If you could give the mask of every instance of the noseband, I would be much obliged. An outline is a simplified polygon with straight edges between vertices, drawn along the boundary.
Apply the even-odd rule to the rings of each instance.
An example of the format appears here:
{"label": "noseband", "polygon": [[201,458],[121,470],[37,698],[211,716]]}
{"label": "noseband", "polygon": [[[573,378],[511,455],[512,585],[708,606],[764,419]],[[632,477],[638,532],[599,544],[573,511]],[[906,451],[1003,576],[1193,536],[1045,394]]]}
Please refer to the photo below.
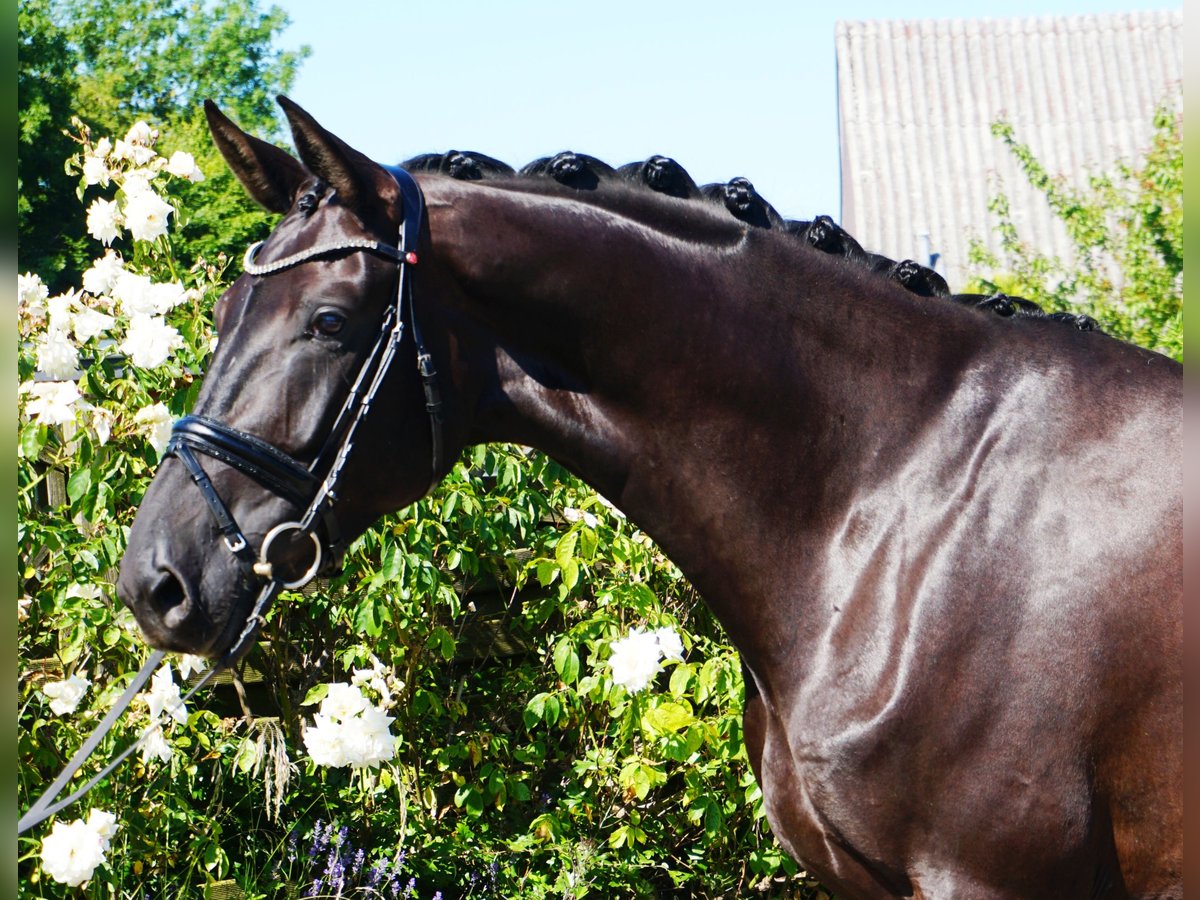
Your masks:
{"label": "noseband", "polygon": [[[405,277],[409,267],[417,263],[416,249],[424,216],[424,199],[414,179],[403,169],[387,167],[401,189],[403,216],[396,247],[364,237],[320,244],[271,263],[258,264],[255,259],[260,243],[248,248],[244,270],[253,277],[267,277],[300,264],[346,252],[369,252],[394,261],[399,269],[395,300],[384,314],[378,338],[363,363],[324,443],[311,464],[305,465],[264,440],[204,416],[188,415],[175,424],[164,455],[179,458],[200,490],[228,549],[267,583],[244,630],[229,654],[241,653],[271,597],[280,589],[298,589],[326,568],[338,566],[345,545],[333,512],[345,467],[354,446],[355,433],[368,412],[385,379],[404,334],[406,317],[411,326],[431,429],[432,452],[430,489],[437,483],[442,467],[442,409],[433,362],[425,347],[415,318],[411,280]],[[297,521],[281,522],[267,532],[257,555],[195,456],[198,452],[210,456],[244,473],[275,494],[306,511]],[[283,536],[312,542],[313,562],[295,580],[283,580],[269,554],[274,543]]]}

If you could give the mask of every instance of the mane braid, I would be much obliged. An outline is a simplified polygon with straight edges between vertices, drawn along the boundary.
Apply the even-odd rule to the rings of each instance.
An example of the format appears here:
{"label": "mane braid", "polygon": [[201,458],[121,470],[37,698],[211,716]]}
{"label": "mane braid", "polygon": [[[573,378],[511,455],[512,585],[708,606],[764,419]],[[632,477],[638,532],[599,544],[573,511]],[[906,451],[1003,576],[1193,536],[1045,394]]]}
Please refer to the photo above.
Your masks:
{"label": "mane braid", "polygon": [[[1034,301],[997,292],[992,294],[954,294],[940,273],[911,259],[897,260],[868,251],[828,215],[820,215],[811,221],[785,220],[755,189],[752,183],[744,177],[698,187],[684,168],[671,157],[656,155],[642,161],[628,163],[615,169],[597,158],[568,150],[535,160],[518,170],[489,156],[471,151],[452,151],[415,156],[401,165],[410,171],[437,172],[462,181],[521,177],[542,178],[578,190],[585,200],[604,182],[619,181],[648,191],[686,201],[712,204],[750,226],[783,231],[816,250],[841,258],[922,297],[937,297],[1001,317],[1034,318],[1061,323],[1082,331],[1100,330],[1096,320],[1087,315],[1065,312],[1046,313]],[[297,263],[288,258],[261,268],[275,271]],[[330,252],[347,248],[329,247],[315,252]]]}

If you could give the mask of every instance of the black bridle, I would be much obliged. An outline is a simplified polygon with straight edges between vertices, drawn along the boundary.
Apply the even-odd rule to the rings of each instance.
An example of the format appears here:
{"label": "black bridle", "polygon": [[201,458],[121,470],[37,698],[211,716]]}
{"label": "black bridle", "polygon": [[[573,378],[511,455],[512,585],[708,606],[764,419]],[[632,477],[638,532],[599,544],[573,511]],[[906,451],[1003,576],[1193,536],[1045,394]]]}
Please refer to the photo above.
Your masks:
{"label": "black bridle", "polygon": [[[323,446],[307,466],[264,440],[204,416],[188,415],[176,422],[164,455],[179,459],[201,492],[228,549],[264,584],[232,647],[182,698],[184,703],[218,672],[234,664],[251,646],[271,602],[282,589],[299,589],[327,567],[337,568],[345,545],[333,512],[345,467],[353,449],[355,434],[382,386],[404,334],[406,316],[411,329],[431,427],[432,456],[430,490],[438,482],[443,464],[442,406],[432,359],[426,350],[415,315],[411,280],[405,277],[409,267],[417,264],[417,248],[424,217],[424,199],[414,178],[402,168],[386,167],[400,187],[403,209],[396,247],[362,237],[321,244],[271,263],[259,264],[254,260],[260,243],[247,250],[244,269],[252,277],[266,277],[303,263],[347,252],[370,252],[394,261],[398,268],[395,302],[385,311],[378,338],[363,363]],[[246,474],[267,489],[306,511],[299,520],[279,523],[266,533],[257,555],[196,457],[196,453],[207,455]],[[17,823],[20,835],[79,799],[117,767],[140,745],[141,739],[126,748],[84,786],[62,800],[55,800],[163,660],[163,651],[153,651],[119,699],[52,784]],[[297,579],[284,580],[269,556],[274,541],[289,533],[313,542],[313,562]]]}
{"label": "black bridle", "polygon": [[[311,463],[307,466],[260,438],[203,416],[185,416],[175,424],[165,454],[180,459],[197,485],[230,552],[249,565],[256,576],[287,589],[300,588],[326,567],[337,567],[345,545],[333,511],[346,464],[353,449],[356,430],[368,412],[385,379],[404,334],[406,319],[411,328],[431,426],[431,489],[438,479],[442,465],[442,408],[433,365],[416,321],[411,280],[405,276],[409,267],[418,263],[416,250],[425,209],[419,186],[405,170],[389,169],[401,189],[403,216],[396,246],[364,238],[321,244],[268,264],[256,263],[257,244],[247,251],[244,270],[253,277],[267,277],[307,262],[345,252],[367,252],[388,258],[399,267],[395,301],[386,310],[376,342],[363,363],[325,441]],[[241,471],[272,492],[306,511],[297,521],[279,523],[266,534],[257,556],[194,454],[203,453]],[[313,544],[313,562],[297,579],[282,580],[269,553],[276,539],[290,533],[291,538],[308,538]]]}

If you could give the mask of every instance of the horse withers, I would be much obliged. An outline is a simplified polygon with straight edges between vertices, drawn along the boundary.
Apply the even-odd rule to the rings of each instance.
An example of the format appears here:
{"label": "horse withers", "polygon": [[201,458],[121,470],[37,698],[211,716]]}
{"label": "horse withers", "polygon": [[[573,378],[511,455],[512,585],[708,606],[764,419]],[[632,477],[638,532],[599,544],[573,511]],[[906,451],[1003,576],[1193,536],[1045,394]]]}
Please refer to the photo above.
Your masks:
{"label": "horse withers", "polygon": [[[228,651],[272,584],[299,583],[378,517],[419,499],[468,444],[518,441],[547,452],[611,499],[676,561],[726,628],[745,666],[745,743],[775,836],[794,857],[844,897],[1113,897],[1182,895],[1182,366],[1159,355],[1008,303],[952,302],[934,278],[887,278],[891,267],[807,240],[812,224],[784,222],[737,178],[724,190],[697,187],[665,156],[615,170],[581,155],[549,158],[535,172],[427,154],[410,172],[374,164],[282,98],[301,160],[243,132],[209,105],[215,143],[252,197],[283,218],[214,310],[220,342],[192,416],[182,421],[131,530],[118,588],[153,646],[216,656]],[[199,489],[206,502],[179,502]]]}

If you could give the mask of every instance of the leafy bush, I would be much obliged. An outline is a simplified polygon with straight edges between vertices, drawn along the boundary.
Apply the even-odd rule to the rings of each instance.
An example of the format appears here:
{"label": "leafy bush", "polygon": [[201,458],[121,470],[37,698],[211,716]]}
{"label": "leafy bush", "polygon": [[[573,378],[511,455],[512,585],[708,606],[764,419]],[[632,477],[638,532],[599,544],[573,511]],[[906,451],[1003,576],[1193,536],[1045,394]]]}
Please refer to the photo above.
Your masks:
{"label": "leafy bush", "polygon": [[1086,189],[1072,188],[1064,177],[1051,176],[1026,144],[1019,143],[1012,124],[1001,120],[991,129],[1015,155],[1031,185],[1044,194],[1054,215],[1063,223],[1073,246],[1074,259],[1065,261],[1042,253],[1019,236],[1007,196],[1001,192],[990,202],[1001,244],[1000,255],[991,254],[981,242],[972,243],[971,262],[995,273],[977,280],[968,290],[1000,291],[1029,298],[1051,311],[1066,310],[1092,315],[1108,333],[1183,360],[1183,167],[1182,123],[1173,104],[1165,104],[1155,112],[1153,140],[1141,163],[1119,162],[1112,174],[1091,174]]}
{"label": "leafy bush", "polygon": [[[142,752],[64,816],[97,817],[103,829],[78,826],[47,847],[45,825],[19,841],[22,894],[59,898],[76,892],[49,877],[54,855],[69,836],[94,834],[101,859],[84,890],[94,897],[183,896],[219,880],[234,879],[248,896],[558,897],[745,894],[812,896],[817,891],[770,837],[741,737],[742,680],[738,660],[693,590],[644,533],[552,461],[519,447],[472,448],[433,496],[385,520],[352,544],[339,577],[278,601],[239,684],[243,717],[179,705],[175,677],[195,661],[177,658],[95,754],[103,760],[151,728]],[[196,173],[184,157],[159,155],[154,131],[139,124],[119,142],[81,134],[71,169],[114,198],[88,207],[91,232],[130,247],[127,258],[111,252],[85,273],[82,288],[53,298],[32,274],[20,281],[19,570],[19,806],[28,808],[122,690],[146,653],[131,615],[114,598],[113,583],[134,511],[163,450],[170,419],[190,409],[213,342],[209,314],[225,283],[225,256],[183,265],[170,244]],[[357,768],[318,766],[305,749],[317,703],[346,681],[358,686],[395,735],[392,758]],[[634,692],[610,663],[614,643],[635,628],[663,630],[649,665],[650,687]],[[251,670],[263,673],[267,693],[252,692]]]}

